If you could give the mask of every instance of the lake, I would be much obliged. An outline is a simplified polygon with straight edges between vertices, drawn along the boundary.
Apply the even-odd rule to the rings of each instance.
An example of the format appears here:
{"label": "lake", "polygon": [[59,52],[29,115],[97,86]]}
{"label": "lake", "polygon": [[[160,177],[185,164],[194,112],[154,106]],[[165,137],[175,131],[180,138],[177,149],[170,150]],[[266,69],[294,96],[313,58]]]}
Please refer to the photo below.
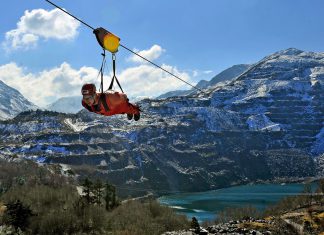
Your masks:
{"label": "lake", "polygon": [[[200,221],[211,221],[215,220],[217,213],[222,210],[229,207],[241,207],[250,205],[260,210],[264,210],[267,206],[275,203],[284,197],[298,194],[302,192],[304,188],[304,184],[298,183],[292,184],[268,184],[246,185],[220,189],[205,192],[173,194],[174,195],[163,196],[158,199],[161,204],[164,204],[175,209],[178,213],[187,215],[186,216],[190,219],[195,216]],[[316,188],[316,183],[312,183],[312,189]]]}

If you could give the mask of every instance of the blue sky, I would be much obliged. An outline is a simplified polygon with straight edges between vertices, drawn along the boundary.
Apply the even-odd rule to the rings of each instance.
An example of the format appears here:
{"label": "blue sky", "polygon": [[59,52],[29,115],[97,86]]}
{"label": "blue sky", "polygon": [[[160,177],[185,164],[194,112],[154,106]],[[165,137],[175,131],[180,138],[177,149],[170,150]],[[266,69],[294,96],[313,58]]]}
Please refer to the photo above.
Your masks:
{"label": "blue sky", "polygon": [[[324,0],[207,0],[203,1],[173,0],[154,1],[144,0],[80,0],[76,1],[57,0],[53,2],[95,27],[103,27],[119,36],[122,44],[141,53],[187,81],[194,84],[203,79],[209,80],[223,70],[233,65],[243,63],[253,63],[274,52],[292,47],[307,51],[324,52],[324,20],[323,16]],[[0,80],[17,89],[27,98],[36,104],[44,106],[63,96],[79,95],[82,84],[86,82],[94,82],[99,85],[97,74],[101,61],[101,49],[90,29],[57,11],[44,0],[12,0],[2,2],[0,32]],[[117,75],[123,86],[125,91],[131,98],[156,96],[170,90],[191,88],[186,85],[142,61],[134,59],[130,53],[121,48],[117,54]],[[110,56],[108,55],[105,83],[108,84],[111,71]]]}

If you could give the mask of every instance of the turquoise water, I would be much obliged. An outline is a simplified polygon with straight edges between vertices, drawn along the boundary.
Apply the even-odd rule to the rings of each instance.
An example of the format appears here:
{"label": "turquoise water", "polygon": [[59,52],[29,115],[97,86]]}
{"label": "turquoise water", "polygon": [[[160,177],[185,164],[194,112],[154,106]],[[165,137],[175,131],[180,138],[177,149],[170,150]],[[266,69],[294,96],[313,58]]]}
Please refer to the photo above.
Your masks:
{"label": "turquoise water", "polygon": [[[175,209],[178,213],[186,215],[190,220],[194,216],[200,221],[211,221],[215,220],[217,213],[222,210],[229,207],[242,207],[250,205],[260,210],[264,210],[267,206],[275,203],[284,197],[298,194],[302,192],[304,188],[304,184],[287,184],[283,185],[277,184],[261,184],[259,185],[250,185],[238,186],[205,192],[193,193],[186,193],[163,196],[158,199],[161,204],[167,205]],[[315,183],[313,183],[312,188],[316,187]]]}

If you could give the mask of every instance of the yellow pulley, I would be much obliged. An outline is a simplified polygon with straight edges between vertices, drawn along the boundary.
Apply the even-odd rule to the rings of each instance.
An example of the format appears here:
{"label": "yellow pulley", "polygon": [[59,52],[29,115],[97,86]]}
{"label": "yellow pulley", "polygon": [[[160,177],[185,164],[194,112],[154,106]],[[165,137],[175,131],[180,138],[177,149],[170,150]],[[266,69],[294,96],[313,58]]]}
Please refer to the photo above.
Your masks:
{"label": "yellow pulley", "polygon": [[97,40],[101,47],[111,52],[112,53],[116,53],[120,44],[120,38],[108,31],[101,27],[99,28],[98,28],[93,31],[96,36]]}

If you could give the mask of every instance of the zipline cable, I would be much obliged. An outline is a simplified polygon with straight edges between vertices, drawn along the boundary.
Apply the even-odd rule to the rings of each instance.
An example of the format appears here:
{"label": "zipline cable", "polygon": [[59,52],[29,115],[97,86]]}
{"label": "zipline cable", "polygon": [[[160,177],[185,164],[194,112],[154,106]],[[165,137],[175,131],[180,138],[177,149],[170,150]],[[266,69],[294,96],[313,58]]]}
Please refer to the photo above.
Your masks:
{"label": "zipline cable", "polygon": [[[193,85],[176,75],[172,73],[146,58],[142,56],[125,46],[121,44],[120,45],[120,46],[132,53],[146,61],[160,69],[174,77],[190,86],[199,91],[205,94],[206,94],[203,90]],[[49,3],[62,11],[72,17],[86,26],[93,30],[95,30],[95,28],[86,23],[80,19],[71,14],[62,8],[50,1],[48,0],[44,0],[47,1]]]}
{"label": "zipline cable", "polygon": [[142,56],[137,53],[126,47],[121,44],[120,45],[120,46],[134,54],[139,57],[150,63],[155,66],[159,68],[165,72],[180,80],[185,83],[201,92],[205,93],[204,91],[197,87],[191,84],[184,80],[172,73],[158,65]]}

